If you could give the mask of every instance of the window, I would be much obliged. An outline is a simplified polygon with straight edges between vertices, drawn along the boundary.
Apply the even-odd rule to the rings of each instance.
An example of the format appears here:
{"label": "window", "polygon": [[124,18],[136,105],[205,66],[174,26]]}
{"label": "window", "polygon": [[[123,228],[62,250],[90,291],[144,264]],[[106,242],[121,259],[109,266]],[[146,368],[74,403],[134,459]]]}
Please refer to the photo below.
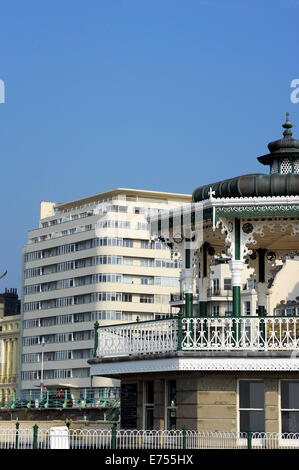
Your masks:
{"label": "window", "polygon": [[128,247],[133,248],[133,240],[131,239],[123,239],[123,245],[124,247]]}
{"label": "window", "polygon": [[122,297],[122,301],[125,302],[132,302],[132,294],[127,293],[123,293]]}
{"label": "window", "polygon": [[265,432],[265,421],[264,398],[264,385],[263,381],[255,380],[239,380],[239,410],[240,428],[240,432],[248,432],[248,430],[255,432]]}
{"label": "window", "polygon": [[220,308],[219,305],[215,304],[217,305],[213,305],[213,316],[218,317],[220,312]]}
{"label": "window", "polygon": [[250,315],[251,313],[251,302],[249,301],[245,301],[244,304],[244,314],[246,315]]}
{"label": "window", "polygon": [[225,278],[224,281],[224,290],[232,290],[231,278]]}
{"label": "window", "polygon": [[251,290],[255,288],[255,283],[254,279],[250,278],[247,281],[247,286],[248,290]]}
{"label": "window", "polygon": [[213,279],[213,293],[214,295],[218,293],[219,293],[219,285],[220,287],[219,279]]}
{"label": "window", "polygon": [[150,430],[154,429],[154,383],[153,381],[149,381],[144,383],[145,402],[144,407],[144,422],[145,428],[146,430]]}
{"label": "window", "polygon": [[140,266],[147,267],[152,267],[154,263],[154,260],[150,258],[140,258]]}
{"label": "window", "polygon": [[167,386],[168,384],[167,397],[167,418],[166,429],[169,430],[175,430],[176,428],[176,381],[174,380],[169,380]]}
{"label": "window", "polygon": [[281,380],[281,427],[282,433],[299,433],[299,381],[291,381]]}
{"label": "window", "polygon": [[152,295],[142,295],[141,293],[140,298],[140,303],[154,303],[154,296]]}
{"label": "window", "polygon": [[143,285],[153,285],[154,283],[154,278],[152,277],[146,276],[148,277],[144,276],[141,276],[140,279],[140,283]]}

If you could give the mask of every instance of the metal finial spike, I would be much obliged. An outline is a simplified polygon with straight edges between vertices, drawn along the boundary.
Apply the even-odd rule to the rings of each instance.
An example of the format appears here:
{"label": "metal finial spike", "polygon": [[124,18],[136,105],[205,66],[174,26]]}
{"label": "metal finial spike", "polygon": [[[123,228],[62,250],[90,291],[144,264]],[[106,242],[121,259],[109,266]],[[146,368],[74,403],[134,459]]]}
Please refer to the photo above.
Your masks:
{"label": "metal finial spike", "polygon": [[293,126],[289,120],[289,117],[290,115],[288,111],[286,114],[286,121],[282,126],[283,128],[288,129],[292,128]]}

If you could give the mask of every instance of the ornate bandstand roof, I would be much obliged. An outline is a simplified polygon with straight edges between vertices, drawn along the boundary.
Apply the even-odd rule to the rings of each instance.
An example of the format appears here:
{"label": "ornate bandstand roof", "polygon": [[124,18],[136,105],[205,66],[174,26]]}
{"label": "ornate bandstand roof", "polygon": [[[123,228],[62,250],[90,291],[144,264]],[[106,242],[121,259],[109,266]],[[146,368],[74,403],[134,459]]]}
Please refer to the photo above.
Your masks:
{"label": "ornate bandstand roof", "polygon": [[283,133],[283,138],[268,144],[268,147],[271,153],[257,158],[262,164],[270,166],[270,174],[248,174],[235,177],[199,187],[193,193],[193,202],[199,202],[209,199],[211,189],[215,198],[232,198],[292,196],[299,196],[299,140],[293,139],[291,129],[293,127],[289,120],[289,113],[287,113],[286,121],[282,126],[285,130]]}

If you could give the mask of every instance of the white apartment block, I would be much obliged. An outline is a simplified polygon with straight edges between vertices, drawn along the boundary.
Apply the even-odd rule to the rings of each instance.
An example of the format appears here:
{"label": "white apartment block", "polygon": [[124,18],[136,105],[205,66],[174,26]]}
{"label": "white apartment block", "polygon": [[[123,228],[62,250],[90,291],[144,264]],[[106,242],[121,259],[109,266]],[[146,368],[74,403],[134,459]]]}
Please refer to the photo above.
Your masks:
{"label": "white apartment block", "polygon": [[97,320],[101,326],[115,323],[150,320],[170,313],[170,294],[179,290],[180,265],[178,260],[172,259],[167,245],[150,239],[146,216],[149,210],[156,212],[189,203],[192,199],[189,195],[127,189],[117,189],[65,203],[41,202],[39,228],[28,231],[28,244],[23,248],[23,266],[21,343],[19,360],[20,380],[20,390],[38,389],[42,382],[48,390],[61,386],[80,387],[110,387],[119,385],[117,380],[94,377],[92,384],[87,361],[93,355],[94,339],[94,324]]}

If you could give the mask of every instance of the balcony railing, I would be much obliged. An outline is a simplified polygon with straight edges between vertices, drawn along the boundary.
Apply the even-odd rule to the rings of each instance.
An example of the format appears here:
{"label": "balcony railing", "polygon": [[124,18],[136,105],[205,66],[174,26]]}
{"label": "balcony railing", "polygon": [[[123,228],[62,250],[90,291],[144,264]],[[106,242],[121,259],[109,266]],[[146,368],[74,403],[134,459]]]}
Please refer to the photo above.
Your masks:
{"label": "balcony railing", "polygon": [[96,351],[97,357],[164,353],[178,351],[289,351],[299,351],[299,317],[198,317],[194,318],[179,318],[101,327],[98,333],[98,347]]}
{"label": "balcony railing", "polygon": [[160,353],[173,351],[177,350],[177,319],[169,319],[165,320],[161,320],[120,325],[103,327],[99,329],[99,345],[97,349],[97,356],[117,356],[142,353]]}

